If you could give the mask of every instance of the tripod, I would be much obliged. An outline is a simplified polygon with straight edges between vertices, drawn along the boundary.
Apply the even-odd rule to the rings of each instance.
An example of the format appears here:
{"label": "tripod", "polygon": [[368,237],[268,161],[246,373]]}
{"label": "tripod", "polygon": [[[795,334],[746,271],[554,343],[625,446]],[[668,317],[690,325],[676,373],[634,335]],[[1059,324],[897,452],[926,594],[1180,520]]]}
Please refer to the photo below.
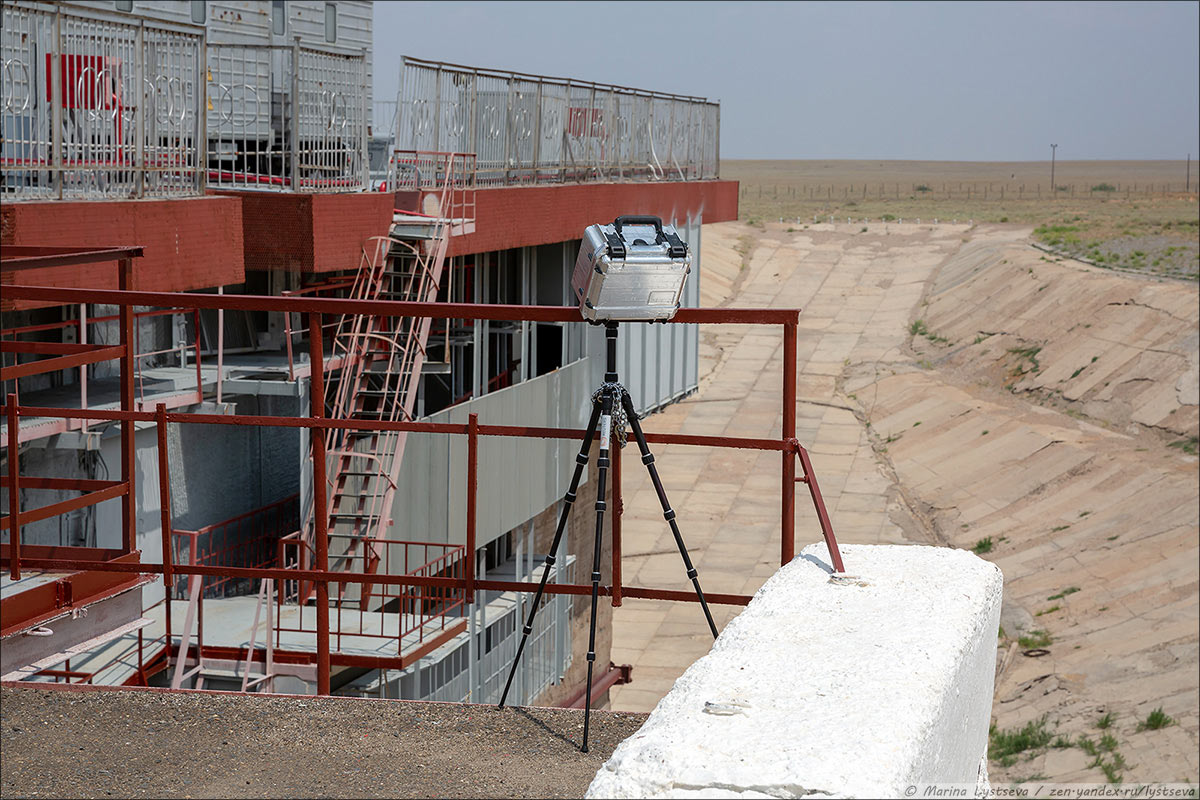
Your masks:
{"label": "tripod", "polygon": [[499,706],[503,708],[526,644],[561,541],[583,471],[588,462],[591,445],[598,425],[600,426],[593,567],[591,574],[592,585],[584,731],[581,751],[587,753],[595,646],[603,524],[607,472],[610,466],[609,449],[614,417],[626,420],[631,428],[663,510],[664,518],[668,523],[714,639],[718,632],[698,580],[698,573],[692,563],[676,521],[676,514],[670,505],[628,391],[618,381],[617,362],[617,323],[609,320],[606,324],[606,370],[603,384],[592,397],[592,411],[569,486],[537,592],[533,601]]}

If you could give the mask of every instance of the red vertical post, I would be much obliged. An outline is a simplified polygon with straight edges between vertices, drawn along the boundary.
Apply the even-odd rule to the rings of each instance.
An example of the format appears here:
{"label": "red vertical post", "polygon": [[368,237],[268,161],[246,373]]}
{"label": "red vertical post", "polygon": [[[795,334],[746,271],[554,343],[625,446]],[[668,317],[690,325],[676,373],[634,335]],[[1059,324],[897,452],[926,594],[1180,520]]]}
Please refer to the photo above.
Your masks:
{"label": "red vertical post", "polygon": [[[798,325],[796,321],[788,321],[784,326],[783,405],[782,436],[785,442],[796,438],[796,393],[797,337]],[[795,453],[788,447],[782,453],[781,562],[781,566],[790,562],[795,556]]]}
{"label": "red vertical post", "polygon": [[[121,421],[121,481],[126,484],[126,492],[122,499],[123,553],[132,552],[136,547],[136,454],[134,421],[128,419]],[[122,305],[119,312],[120,332],[120,343],[124,348],[120,373],[120,393],[121,409],[126,412],[134,410],[135,351],[134,342],[134,317],[132,305]],[[119,261],[119,290],[126,291],[133,290],[133,262],[129,257]]]}
{"label": "red vertical post", "polygon": [[845,572],[839,548],[835,538],[834,531],[806,450],[801,446],[797,445],[797,452],[805,476],[800,479],[807,483],[821,527],[824,540],[828,549],[835,572],[841,573]]}
{"label": "red vertical post", "polygon": [[621,449],[619,443],[611,448],[611,464],[612,482],[611,486],[612,502],[611,526],[612,538],[612,585],[611,606],[616,607],[622,606],[621,544],[621,520],[623,509],[621,491]]}
{"label": "red vertical post", "polygon": [[[313,463],[314,531],[316,570],[322,573],[328,572],[328,518],[326,476],[326,446],[324,429],[310,427],[310,434]],[[328,577],[323,574],[316,582],[317,648],[317,695],[330,695],[330,645]],[[322,313],[309,312],[309,347],[311,374],[310,416],[315,419],[324,418],[323,347]]]}
{"label": "red vertical post", "polygon": [[468,424],[468,448],[466,553],[467,561],[465,579],[465,603],[472,605],[475,601],[474,597],[476,574],[476,561],[475,557],[476,545],[478,469],[478,414],[470,413]]}
{"label": "red vertical post", "polygon": [[17,395],[9,392],[7,399],[8,467],[10,566],[10,575],[13,581],[20,580],[20,563],[21,527],[19,523],[20,504],[19,497],[19,429],[17,407]]}
{"label": "red vertical post", "polygon": [[197,388],[197,402],[203,402],[201,359],[201,330],[199,309],[193,309],[195,372],[196,370]]}
{"label": "red vertical post", "polygon": [[163,580],[169,608],[169,599],[173,582],[173,569],[171,553],[172,527],[172,513],[168,455],[166,409],[165,404],[159,402],[156,406],[156,423],[160,502],[160,522],[162,541]]}

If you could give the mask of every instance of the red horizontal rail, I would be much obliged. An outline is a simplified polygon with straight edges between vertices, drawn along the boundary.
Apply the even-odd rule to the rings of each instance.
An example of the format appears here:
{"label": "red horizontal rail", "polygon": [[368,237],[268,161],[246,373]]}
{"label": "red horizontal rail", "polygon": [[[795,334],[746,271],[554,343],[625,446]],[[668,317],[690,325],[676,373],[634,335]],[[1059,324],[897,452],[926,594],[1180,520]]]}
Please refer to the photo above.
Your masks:
{"label": "red horizontal rail", "polygon": [[123,357],[126,352],[126,345],[100,346],[84,345],[90,349],[85,352],[30,362],[9,367],[0,368],[0,381],[7,381],[28,376],[63,370],[83,365],[112,360]]}
{"label": "red horizontal rail", "polygon": [[102,345],[79,343],[57,342],[39,342],[35,341],[27,342],[6,340],[8,341],[0,341],[0,352],[11,353],[25,353],[57,355],[96,352]]}
{"label": "red horizontal rail", "polygon": [[[284,297],[226,294],[180,293],[40,287],[12,284],[4,286],[7,299],[69,304],[102,303],[124,306],[190,307],[212,309],[306,313],[357,314],[368,316],[401,316],[421,318],[443,318],[500,321],[571,322],[583,321],[577,307],[488,304],[440,303],[332,298]],[[743,308],[709,308],[705,309],[680,309],[673,318],[661,324],[693,323],[714,324],[782,324],[798,322],[799,309]]]}
{"label": "red horizontal rail", "polygon": [[[454,589],[465,589],[466,579],[407,575],[374,574],[325,570],[187,565],[171,565],[172,574],[283,580],[291,581],[300,580],[313,582],[373,584]],[[163,564],[81,561],[22,557],[22,567],[66,571],[87,570],[97,572],[134,572],[150,574],[163,574]],[[621,590],[623,597],[699,602],[693,591],[624,586]],[[478,588],[501,591],[536,592],[539,584],[513,581],[477,580],[473,583]],[[587,596],[593,591],[591,584],[547,583],[544,594]],[[730,605],[747,605],[751,599],[750,595],[705,592],[705,599],[711,603]],[[611,596],[615,588],[610,585],[600,585],[600,596]],[[8,564],[9,558],[5,555],[0,561],[0,566]]]}
{"label": "red horizontal rail", "polygon": [[18,245],[6,245],[0,252],[0,272],[8,272],[17,270],[113,261],[140,257],[144,254],[142,246],[102,248],[88,248]]}
{"label": "red horizontal rail", "polygon": [[[73,327],[78,327],[83,320],[75,319],[57,322],[4,329],[0,331],[0,336],[7,336]],[[138,319],[184,313],[196,310],[191,308],[173,308],[169,309],[159,309],[134,313],[133,318]],[[88,318],[86,321],[89,325],[97,323],[120,320],[120,315],[108,315],[108,316]]]}
{"label": "red horizontal rail", "polygon": [[[414,421],[396,421],[268,416],[226,415],[168,412],[165,421],[188,424],[207,424],[322,429],[397,431],[467,435],[468,423],[434,423]],[[714,436],[645,432],[647,442],[786,452],[795,452],[796,441],[748,437]],[[112,421],[152,422],[157,418],[154,412],[24,406],[17,406],[21,416]],[[478,425],[478,435],[520,438],[549,438],[583,440],[583,429],[498,425]],[[0,412],[7,411],[7,406],[0,406]]]}
{"label": "red horizontal rail", "polygon": [[[104,489],[87,493],[79,497],[70,499],[18,514],[18,525],[25,525],[91,505],[128,494],[129,489],[128,485],[122,482],[114,482],[114,484]],[[0,520],[0,530],[7,529],[11,526],[10,515],[4,515]]]}
{"label": "red horizontal rail", "polygon": [[[41,489],[89,491],[105,489],[114,486],[120,485],[121,481],[43,477],[20,476],[20,489]],[[0,476],[0,482],[7,482],[9,478],[8,474]]]}

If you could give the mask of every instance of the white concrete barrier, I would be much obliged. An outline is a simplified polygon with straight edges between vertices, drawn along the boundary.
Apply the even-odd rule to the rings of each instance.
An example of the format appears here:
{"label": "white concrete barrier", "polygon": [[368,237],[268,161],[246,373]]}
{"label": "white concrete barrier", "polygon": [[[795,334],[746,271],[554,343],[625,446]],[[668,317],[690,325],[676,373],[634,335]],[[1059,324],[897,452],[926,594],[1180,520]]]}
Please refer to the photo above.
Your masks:
{"label": "white concrete barrier", "polygon": [[843,546],[849,578],[832,577],[825,545],[813,545],[767,581],[744,612],[727,625],[710,653],[689,667],[635,735],[621,744],[595,777],[586,796],[591,797],[797,797],[814,793],[846,797],[900,797],[914,783],[986,783],[986,758],[1003,579],[998,567],[966,551],[920,546]]}

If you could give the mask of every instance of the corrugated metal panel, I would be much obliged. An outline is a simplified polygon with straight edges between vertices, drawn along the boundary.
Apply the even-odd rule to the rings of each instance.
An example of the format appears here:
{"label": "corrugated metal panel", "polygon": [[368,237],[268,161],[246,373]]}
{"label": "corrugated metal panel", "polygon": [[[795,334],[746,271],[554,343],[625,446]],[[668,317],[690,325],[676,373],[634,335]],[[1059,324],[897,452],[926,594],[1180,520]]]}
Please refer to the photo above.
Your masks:
{"label": "corrugated metal panel", "polygon": [[[477,540],[480,547],[523,523],[560,500],[568,485],[578,443],[571,441],[485,437],[480,439]],[[467,447],[466,437],[409,433],[393,509],[393,526],[390,536],[401,540],[465,543]],[[561,369],[427,417],[427,421],[465,423],[470,413],[479,413],[481,423],[582,428],[590,411],[589,359],[583,359]]]}

